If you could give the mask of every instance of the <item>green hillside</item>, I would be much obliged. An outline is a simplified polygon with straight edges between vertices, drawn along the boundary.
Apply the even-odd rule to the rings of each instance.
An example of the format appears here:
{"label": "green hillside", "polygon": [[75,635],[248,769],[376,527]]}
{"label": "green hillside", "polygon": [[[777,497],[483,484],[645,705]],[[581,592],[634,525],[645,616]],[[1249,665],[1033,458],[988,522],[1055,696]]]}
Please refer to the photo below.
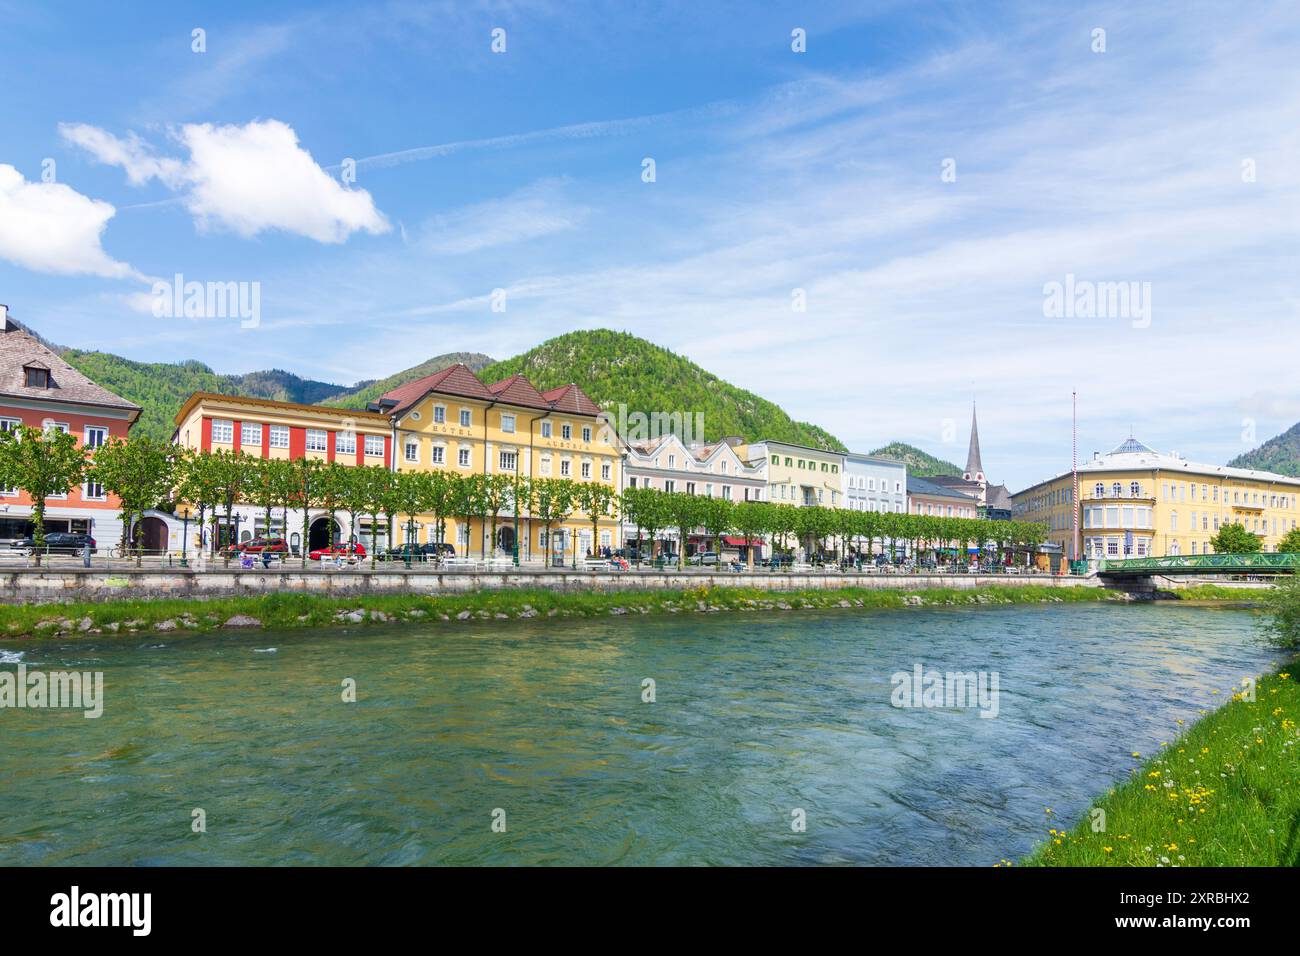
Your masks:
{"label": "green hillside", "polygon": [[99,384],[120,396],[143,407],[142,416],[132,432],[163,441],[169,441],[174,430],[174,416],[192,392],[201,391],[266,398],[281,401],[315,403],[344,391],[344,386],[306,379],[282,370],[267,370],[238,375],[221,375],[195,360],[178,363],[150,363],[133,361],[108,353],[63,349],[60,354],[70,364]]}
{"label": "green hillside", "polygon": [[907,465],[909,474],[919,477],[940,476],[959,476],[963,474],[963,469],[952,463],[930,455],[912,445],[897,441],[872,451],[870,455],[888,458],[903,462]]}
{"label": "green hillside", "polygon": [[1266,441],[1259,447],[1228,462],[1228,466],[1269,471],[1276,473],[1300,477],[1300,422],[1285,432]]}
{"label": "green hillside", "polygon": [[466,352],[457,352],[441,355],[385,378],[366,383],[360,383],[354,388],[320,401],[319,404],[352,408],[363,408],[369,403],[374,401],[383,393],[406,383],[434,373],[455,364],[463,363],[476,373],[495,361],[489,356],[480,353]]}
{"label": "green hillside", "polygon": [[682,356],[630,334],[601,329],[575,332],[553,338],[521,355],[486,367],[480,374],[488,383],[522,371],[541,391],[575,382],[596,402],[616,413],[618,403],[626,404],[628,412],[704,414],[704,437],[710,440],[736,434],[749,440],[768,439],[842,451],[845,447],[833,436],[817,426],[795,421],[775,404],[726,382]]}

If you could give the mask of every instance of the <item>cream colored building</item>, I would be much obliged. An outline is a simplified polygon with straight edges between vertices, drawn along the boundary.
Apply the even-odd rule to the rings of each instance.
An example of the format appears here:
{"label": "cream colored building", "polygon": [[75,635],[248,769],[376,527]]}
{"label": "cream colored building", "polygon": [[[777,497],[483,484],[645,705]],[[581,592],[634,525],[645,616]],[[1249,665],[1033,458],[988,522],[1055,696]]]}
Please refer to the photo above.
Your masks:
{"label": "cream colored building", "polygon": [[736,450],[741,459],[762,470],[768,486],[767,501],[778,504],[839,508],[844,506],[843,477],[845,458],[844,453],[773,441],[761,441],[739,446]]}
{"label": "cream colored building", "polygon": [[1213,553],[1210,540],[1224,524],[1237,523],[1261,537],[1265,551],[1275,550],[1280,539],[1300,521],[1300,478],[1227,466],[1192,463],[1172,453],[1158,453],[1132,437],[1108,454],[1098,454],[1079,466],[1079,537],[1077,553],[1072,546],[1074,499],[1071,471],[1018,492],[1012,499],[1015,519],[1045,523],[1049,529],[1048,539],[1061,545],[1065,555],[1086,558],[1156,557]]}

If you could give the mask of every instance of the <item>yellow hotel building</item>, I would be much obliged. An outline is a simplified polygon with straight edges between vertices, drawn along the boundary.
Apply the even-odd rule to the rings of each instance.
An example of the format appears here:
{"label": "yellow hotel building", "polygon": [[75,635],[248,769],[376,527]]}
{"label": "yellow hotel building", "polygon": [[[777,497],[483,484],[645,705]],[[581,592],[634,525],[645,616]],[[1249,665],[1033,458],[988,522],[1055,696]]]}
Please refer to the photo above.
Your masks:
{"label": "yellow hotel building", "polygon": [[1265,551],[1275,550],[1280,539],[1300,521],[1300,478],[1259,471],[1189,462],[1176,455],[1158,453],[1131,437],[1109,454],[1098,454],[1079,466],[1079,539],[1076,553],[1073,538],[1073,478],[1070,471],[1013,495],[1013,516],[1018,520],[1042,522],[1049,527],[1048,540],[1060,544],[1065,555],[1084,559],[1212,554],[1210,540],[1223,524],[1238,523],[1261,537]]}
{"label": "yellow hotel building", "polygon": [[[621,487],[621,453],[610,430],[600,426],[600,408],[573,383],[541,393],[521,374],[487,385],[466,366],[459,364],[386,392],[371,407],[392,421],[395,471],[438,470],[467,475],[503,473],[534,478],[563,478],[578,482],[602,482],[617,494]],[[601,518],[594,541],[590,517],[578,511],[552,526],[550,542],[543,523],[526,514],[520,516],[520,560],[540,560],[549,552],[581,561],[588,551],[619,547],[617,517]],[[511,554],[515,543],[514,513],[504,511],[497,521],[497,541],[489,541],[492,521],[446,519],[446,540],[455,545],[458,554]],[[416,534],[417,543],[432,543],[437,533],[433,515],[422,516]],[[401,539],[407,534],[404,523],[396,532]]]}
{"label": "yellow hotel building", "polygon": [[779,504],[843,508],[843,474],[845,459],[844,453],[773,441],[760,441],[737,447],[736,451],[742,460],[758,468],[768,484],[768,501]]}

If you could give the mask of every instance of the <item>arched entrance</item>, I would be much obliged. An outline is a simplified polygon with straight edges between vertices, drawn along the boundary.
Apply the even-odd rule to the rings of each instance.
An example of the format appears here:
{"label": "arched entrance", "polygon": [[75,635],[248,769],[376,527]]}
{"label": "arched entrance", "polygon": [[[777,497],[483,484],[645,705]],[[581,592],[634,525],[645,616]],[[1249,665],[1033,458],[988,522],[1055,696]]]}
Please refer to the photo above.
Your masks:
{"label": "arched entrance", "polygon": [[515,543],[515,532],[512,525],[506,525],[499,528],[497,534],[497,545],[500,551],[508,555],[513,554]]}
{"label": "arched entrance", "polygon": [[309,529],[308,546],[308,552],[328,547],[338,539],[341,530],[337,522],[332,520],[327,516],[321,516],[312,521]]}
{"label": "arched entrance", "polygon": [[137,522],[134,531],[134,543],[136,547],[150,553],[161,553],[167,549],[168,539],[168,530],[166,522],[161,518],[153,516],[148,516]]}

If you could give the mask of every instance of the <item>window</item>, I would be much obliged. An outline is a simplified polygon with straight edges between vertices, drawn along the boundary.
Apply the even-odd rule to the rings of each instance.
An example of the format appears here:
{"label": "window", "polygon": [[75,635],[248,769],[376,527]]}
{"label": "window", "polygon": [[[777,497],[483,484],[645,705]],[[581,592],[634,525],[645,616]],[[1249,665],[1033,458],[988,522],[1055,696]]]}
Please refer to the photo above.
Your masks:
{"label": "window", "polygon": [[780,465],[780,457],[776,455],[771,455],[771,464],[776,465]]}
{"label": "window", "polygon": [[445,464],[445,454],[446,448],[442,445],[433,445],[431,448],[431,463],[437,465],[441,465]]}
{"label": "window", "polygon": [[241,444],[260,446],[262,435],[262,427],[260,423],[250,422],[241,422]]}
{"label": "window", "polygon": [[1105,498],[1105,493],[1104,484],[1098,482],[1094,487],[1094,498]]}
{"label": "window", "polygon": [[307,451],[318,452],[327,452],[327,431],[319,429],[307,429],[305,439],[305,447]]}
{"label": "window", "polygon": [[792,463],[792,459],[787,456],[784,460],[785,467],[790,467]]}
{"label": "window", "polygon": [[671,479],[667,479],[665,482],[665,487],[664,489],[666,493],[675,493],[675,480]]}
{"label": "window", "polygon": [[468,428],[472,426],[472,414],[471,410],[462,408],[459,413],[459,421],[461,427]]}
{"label": "window", "polygon": [[548,421],[541,421],[541,436],[545,438],[552,438],[552,422]]}
{"label": "window", "polygon": [[668,466],[670,469],[675,468],[675,455],[668,455]]}
{"label": "window", "polygon": [[601,479],[608,482],[611,478],[611,465],[608,463],[602,463],[601,468]]}
{"label": "window", "polygon": [[279,425],[270,426],[269,447],[276,448],[288,448],[290,441],[290,433],[289,426]]}
{"label": "window", "polygon": [[24,366],[25,378],[25,386],[35,388],[49,388],[49,369],[38,366]]}
{"label": "window", "polygon": [[407,462],[418,463],[419,459],[419,445],[418,440],[413,439],[409,439],[405,442],[404,451],[404,457]]}
{"label": "window", "polygon": [[552,459],[550,455],[542,455],[540,461],[540,474],[543,476],[550,476],[552,473]]}
{"label": "window", "polygon": [[638,480],[636,476],[629,476],[629,487],[633,489],[637,488],[637,482]]}
{"label": "window", "polygon": [[1122,485],[1118,482],[1112,483],[1112,497],[1118,498],[1122,496]]}
{"label": "window", "polygon": [[518,456],[516,452],[512,451],[501,451],[499,457],[499,471],[511,473],[516,472]]}
{"label": "window", "polygon": [[501,414],[501,430],[506,433],[514,433],[516,421],[515,414]]}
{"label": "window", "polygon": [[588,426],[584,426],[582,429],[582,442],[590,442],[592,435],[592,429]]}
{"label": "window", "polygon": [[82,496],[83,500],[104,500],[106,496],[102,484],[93,481],[89,481],[82,485]]}
{"label": "window", "polygon": [[685,485],[685,493],[689,495],[695,495],[695,483],[687,481]]}
{"label": "window", "polygon": [[233,423],[228,420],[220,420],[214,419],[212,422],[212,440],[214,443],[233,444]]}
{"label": "window", "polygon": [[571,477],[571,460],[567,458],[561,459],[561,477]]}
{"label": "window", "polygon": [[581,464],[581,477],[585,480],[590,479],[591,475],[591,461],[583,461]]}
{"label": "window", "polygon": [[572,428],[570,424],[565,423],[561,425],[561,438],[567,441],[571,439],[572,435]]}
{"label": "window", "polygon": [[103,446],[107,438],[107,429],[102,427],[87,426],[84,431],[83,444],[85,447],[93,450]]}
{"label": "window", "polygon": [[1135,498],[1140,496],[1140,484],[1135,481],[1130,483],[1130,496]]}
{"label": "window", "polygon": [[732,491],[731,486],[727,485],[723,485],[721,490],[723,499],[730,501],[732,497]]}
{"label": "window", "polygon": [[356,451],[356,436],[354,432],[335,432],[335,453],[346,455],[348,454],[355,455]]}
{"label": "window", "polygon": [[446,420],[446,407],[441,405],[435,405],[433,408],[433,419],[436,424],[443,424]]}
{"label": "window", "polygon": [[471,463],[471,449],[467,447],[462,447],[458,449],[458,463],[460,467],[470,467]]}
{"label": "window", "polygon": [[384,436],[376,435],[366,435],[364,438],[364,455],[372,457],[383,457],[385,449],[385,440]]}

